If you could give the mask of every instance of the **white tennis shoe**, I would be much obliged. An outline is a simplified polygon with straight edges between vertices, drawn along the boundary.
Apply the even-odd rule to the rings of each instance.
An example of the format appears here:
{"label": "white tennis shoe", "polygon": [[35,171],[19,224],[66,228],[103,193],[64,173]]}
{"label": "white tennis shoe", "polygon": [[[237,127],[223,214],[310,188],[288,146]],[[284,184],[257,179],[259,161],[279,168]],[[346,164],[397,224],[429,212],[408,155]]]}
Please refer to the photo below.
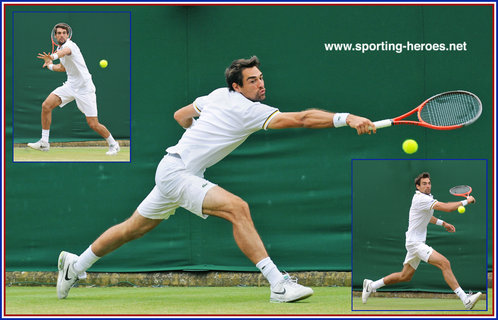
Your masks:
{"label": "white tennis shoe", "polygon": [[84,279],[87,277],[86,272],[78,275],[75,271],[73,267],[78,258],[78,256],[74,254],[63,251],[59,254],[58,263],[58,269],[59,271],[57,285],[57,294],[59,299],[65,299],[68,295],[69,291],[74,284],[80,279]]}
{"label": "white tennis shoe", "polygon": [[372,292],[376,292],[374,291],[376,290],[371,288],[371,283],[372,285],[373,281],[368,279],[364,279],[363,283],[362,300],[363,304],[366,304],[367,300],[369,296]]}
{"label": "white tennis shoe", "polygon": [[279,303],[288,302],[292,302],[308,298],[313,294],[313,290],[311,288],[303,286],[297,283],[297,278],[291,276],[287,274],[284,274],[284,279],[271,288],[270,302],[275,302]]}
{"label": "white tennis shoe", "polygon": [[109,150],[106,153],[106,155],[115,155],[120,151],[120,147],[118,142],[115,143],[117,144],[113,144],[109,146]]}
{"label": "white tennis shoe", "polygon": [[50,147],[50,144],[47,142],[41,140],[41,138],[38,142],[34,143],[29,143],[27,144],[30,148],[41,151],[49,151]]}
{"label": "white tennis shoe", "polygon": [[464,303],[466,310],[470,310],[473,309],[478,300],[482,293],[480,292],[473,294],[469,294],[468,297],[467,301]]}

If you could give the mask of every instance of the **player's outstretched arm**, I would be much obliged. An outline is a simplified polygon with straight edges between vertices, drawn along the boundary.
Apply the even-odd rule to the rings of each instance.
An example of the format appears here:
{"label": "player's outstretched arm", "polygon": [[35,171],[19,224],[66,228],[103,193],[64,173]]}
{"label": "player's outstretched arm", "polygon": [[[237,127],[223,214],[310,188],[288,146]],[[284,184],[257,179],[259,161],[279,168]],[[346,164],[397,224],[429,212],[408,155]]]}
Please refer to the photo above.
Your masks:
{"label": "player's outstretched arm", "polygon": [[[334,117],[335,113],[317,109],[311,109],[299,112],[283,112],[276,115],[271,121],[267,127],[271,129],[296,128],[302,127],[309,128],[329,128],[334,127]],[[352,128],[356,129],[358,134],[371,133],[370,127],[375,127],[372,122],[368,119],[351,114],[349,114],[346,119],[346,124]]]}
{"label": "player's outstretched arm", "polygon": [[[463,205],[462,201],[459,201],[455,202],[450,202],[446,203],[442,202],[437,202],[433,207],[433,209],[440,211],[447,212],[451,212],[457,210],[459,206]],[[475,203],[475,199],[473,196],[469,196],[466,201],[470,204],[471,203]]]}
{"label": "player's outstretched arm", "polygon": [[174,113],[174,118],[178,123],[178,124],[184,128],[189,128],[192,124],[194,120],[193,118],[199,116],[199,114],[193,105],[194,104],[190,104],[178,110]]}

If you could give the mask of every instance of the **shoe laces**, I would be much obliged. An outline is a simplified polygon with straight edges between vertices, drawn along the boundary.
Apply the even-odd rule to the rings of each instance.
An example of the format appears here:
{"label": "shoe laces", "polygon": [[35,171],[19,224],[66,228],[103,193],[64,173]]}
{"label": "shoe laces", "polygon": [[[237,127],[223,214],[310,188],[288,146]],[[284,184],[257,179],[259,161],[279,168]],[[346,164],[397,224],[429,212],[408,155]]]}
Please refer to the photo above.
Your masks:
{"label": "shoe laces", "polygon": [[297,283],[298,279],[298,278],[294,276],[290,276],[288,273],[284,273],[286,274],[283,274],[284,278],[284,282],[292,286],[301,286]]}

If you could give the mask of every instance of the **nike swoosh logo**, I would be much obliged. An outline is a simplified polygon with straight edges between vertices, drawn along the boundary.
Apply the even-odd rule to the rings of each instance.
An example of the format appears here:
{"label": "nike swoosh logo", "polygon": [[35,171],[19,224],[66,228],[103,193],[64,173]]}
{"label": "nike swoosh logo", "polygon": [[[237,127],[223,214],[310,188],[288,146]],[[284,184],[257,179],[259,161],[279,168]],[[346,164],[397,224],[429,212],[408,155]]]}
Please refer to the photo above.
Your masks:
{"label": "nike swoosh logo", "polygon": [[65,280],[69,281],[73,278],[68,278],[68,276],[69,264],[68,266],[65,273],[65,278],[64,276]]}
{"label": "nike swoosh logo", "polygon": [[286,289],[284,287],[284,290],[280,292],[273,291],[273,293],[278,294],[285,294],[286,293]]}

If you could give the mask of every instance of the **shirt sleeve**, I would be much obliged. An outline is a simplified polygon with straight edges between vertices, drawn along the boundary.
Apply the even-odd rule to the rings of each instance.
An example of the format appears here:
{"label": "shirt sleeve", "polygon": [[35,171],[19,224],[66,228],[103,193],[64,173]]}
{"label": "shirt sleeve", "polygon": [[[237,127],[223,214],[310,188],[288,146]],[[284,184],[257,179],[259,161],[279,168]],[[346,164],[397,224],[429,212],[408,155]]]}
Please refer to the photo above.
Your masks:
{"label": "shirt sleeve", "polygon": [[247,130],[256,131],[262,129],[266,130],[271,120],[275,115],[279,113],[279,109],[257,102],[259,103],[254,103],[251,107],[247,109],[245,116],[245,122]]}
{"label": "shirt sleeve", "polygon": [[197,98],[196,98],[194,102],[193,103],[194,108],[195,108],[198,113],[201,113],[204,107],[207,102],[208,96],[202,96]]}
{"label": "shirt sleeve", "polygon": [[434,205],[434,204],[438,202],[437,200],[432,198],[432,197],[424,195],[420,200],[418,205],[420,210],[432,210]]}

